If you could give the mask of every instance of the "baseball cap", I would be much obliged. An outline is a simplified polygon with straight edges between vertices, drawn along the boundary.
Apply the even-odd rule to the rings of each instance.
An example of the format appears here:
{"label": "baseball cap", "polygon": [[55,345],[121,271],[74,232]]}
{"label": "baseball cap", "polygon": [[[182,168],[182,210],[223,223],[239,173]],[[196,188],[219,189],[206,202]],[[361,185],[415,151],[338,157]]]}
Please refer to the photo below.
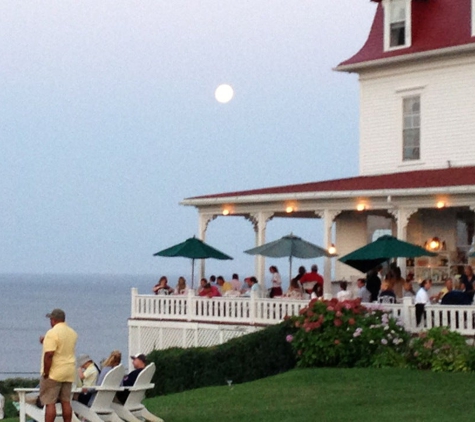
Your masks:
{"label": "baseball cap", "polygon": [[50,313],[46,314],[47,319],[48,318],[52,318],[57,320],[64,321],[65,319],[65,313],[62,309],[56,308],[57,309],[53,309]]}
{"label": "baseball cap", "polygon": [[146,363],[146,358],[145,354],[139,353],[141,354],[138,354],[130,356],[130,357],[132,360],[137,359],[141,360],[142,362]]}

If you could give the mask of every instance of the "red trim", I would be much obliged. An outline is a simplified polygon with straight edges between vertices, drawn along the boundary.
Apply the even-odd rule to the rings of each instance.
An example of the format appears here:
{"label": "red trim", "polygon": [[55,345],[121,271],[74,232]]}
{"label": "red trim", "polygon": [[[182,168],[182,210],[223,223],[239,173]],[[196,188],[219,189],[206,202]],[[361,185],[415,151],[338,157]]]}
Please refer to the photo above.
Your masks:
{"label": "red trim", "polygon": [[193,197],[188,199],[207,199],[240,196],[244,196],[274,194],[289,194],[307,192],[352,191],[395,189],[406,189],[429,188],[463,186],[475,186],[475,166],[468,167],[456,167],[440,169],[424,170],[356,177],[301,184],[281,186],[260,189],[240,191]]}
{"label": "red trim", "polygon": [[384,16],[383,7],[380,0],[373,0],[378,2],[376,13],[367,41],[358,53],[347,60],[339,64],[339,66],[352,65],[391,57],[400,56],[475,43],[475,37],[471,37],[471,0],[426,0],[412,1],[412,45],[407,48],[384,52]]}

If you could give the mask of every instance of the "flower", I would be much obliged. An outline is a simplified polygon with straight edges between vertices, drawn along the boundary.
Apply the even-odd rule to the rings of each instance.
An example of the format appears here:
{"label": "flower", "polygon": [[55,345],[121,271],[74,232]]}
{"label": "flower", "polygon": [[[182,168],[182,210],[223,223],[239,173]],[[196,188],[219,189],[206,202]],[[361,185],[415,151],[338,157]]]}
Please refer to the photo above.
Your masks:
{"label": "flower", "polygon": [[355,319],[353,318],[349,318],[348,323],[350,325],[354,325],[355,323]]}
{"label": "flower", "polygon": [[335,339],[334,342],[335,346],[336,345],[340,344],[340,340],[339,339]]}
{"label": "flower", "polygon": [[381,338],[381,342],[383,345],[387,345],[388,341],[384,338],[382,340]]}
{"label": "flower", "polygon": [[342,325],[342,321],[340,319],[336,319],[334,320],[334,324],[337,328],[338,327]]}
{"label": "flower", "polygon": [[286,336],[286,341],[290,343],[293,341],[293,336],[290,334]]}

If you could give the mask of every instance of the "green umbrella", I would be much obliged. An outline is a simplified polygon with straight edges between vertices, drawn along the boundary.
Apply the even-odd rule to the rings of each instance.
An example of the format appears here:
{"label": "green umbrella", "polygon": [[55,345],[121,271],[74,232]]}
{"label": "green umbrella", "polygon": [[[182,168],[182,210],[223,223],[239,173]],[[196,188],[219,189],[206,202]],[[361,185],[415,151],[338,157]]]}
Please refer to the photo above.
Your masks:
{"label": "green umbrella", "polygon": [[183,257],[192,259],[192,289],[194,282],[194,263],[195,259],[205,259],[212,258],[222,260],[232,260],[233,258],[205,243],[201,240],[195,237],[192,237],[181,243],[155,253],[154,256],[173,257]]}
{"label": "green umbrella", "polygon": [[475,257],[475,250],[471,252],[470,251],[468,257]]}
{"label": "green umbrella", "polygon": [[245,253],[253,255],[260,255],[268,257],[273,257],[277,258],[282,257],[288,257],[290,265],[289,272],[289,279],[291,279],[292,271],[292,258],[294,257],[306,259],[324,256],[329,257],[336,256],[331,254],[325,249],[302,239],[300,237],[290,234],[279,239],[251,249],[244,251]]}
{"label": "green umbrella", "polygon": [[437,254],[429,251],[419,246],[398,239],[392,236],[384,235],[379,238],[375,241],[360,248],[338,259],[348,265],[360,271],[365,273],[382,263],[392,258],[408,258],[424,256],[437,256]]}

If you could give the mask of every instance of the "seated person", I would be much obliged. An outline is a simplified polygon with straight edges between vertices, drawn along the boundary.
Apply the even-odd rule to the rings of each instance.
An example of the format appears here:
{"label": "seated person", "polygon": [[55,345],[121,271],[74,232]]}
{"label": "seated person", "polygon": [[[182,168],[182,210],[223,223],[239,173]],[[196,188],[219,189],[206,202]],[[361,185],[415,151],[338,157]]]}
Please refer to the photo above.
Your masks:
{"label": "seated person", "polygon": [[[141,371],[145,368],[146,364],[146,356],[143,354],[138,354],[131,357],[134,370],[124,377],[121,385],[124,387],[129,387],[134,385],[137,378]],[[120,391],[116,393],[116,398],[120,403],[124,404],[130,392],[126,390],[124,391]]]}
{"label": "seated person", "polygon": [[186,281],[184,277],[179,277],[177,285],[174,291],[174,294],[177,295],[187,295],[188,293],[188,288],[186,284]]}
{"label": "seated person", "polygon": [[295,278],[291,280],[289,288],[287,291],[283,296],[284,298],[297,299],[303,299],[303,295],[302,290],[298,281],[299,280]]}
{"label": "seated person", "polygon": [[223,295],[229,291],[233,290],[232,285],[230,282],[226,282],[222,276],[218,276],[217,279],[217,287],[221,294],[222,295]]}
{"label": "seated person", "polygon": [[358,298],[360,298],[362,303],[366,303],[371,302],[371,293],[367,290],[366,285],[366,280],[363,278],[359,278],[357,281],[358,290],[357,295]]}
{"label": "seated person", "polygon": [[248,288],[247,290],[243,290],[242,295],[242,296],[246,297],[250,297],[252,292],[256,292],[255,294],[259,297],[261,296],[262,292],[257,280],[256,277],[252,276],[245,279],[245,283],[247,284]]}
{"label": "seated person", "polygon": [[97,381],[99,374],[99,369],[89,356],[85,354],[78,357],[77,362],[79,367],[78,370],[78,379],[79,377],[78,387],[83,387],[83,391],[74,398],[81,403],[87,405],[92,395],[92,391],[89,391],[87,387],[92,387],[97,385]]}
{"label": "seated person", "polygon": [[313,287],[311,294],[310,293],[310,298],[313,299],[323,298],[323,286],[318,283],[316,283]]}
{"label": "seated person", "polygon": [[431,297],[431,301],[436,302],[436,303],[440,302],[445,295],[453,290],[453,282],[451,278],[449,278],[445,280],[444,287],[440,290],[438,294]]}
{"label": "seated person", "polygon": [[378,299],[385,297],[390,297],[394,299],[394,303],[396,300],[396,296],[393,290],[392,290],[389,282],[385,280],[381,285],[381,290],[379,294]]}
{"label": "seated person", "polygon": [[315,284],[316,283],[322,286],[322,290],[324,281],[322,276],[318,273],[318,266],[315,264],[311,266],[311,270],[310,272],[305,274],[301,277],[299,281],[303,288],[306,293],[311,294]]}
{"label": "seated person", "polygon": [[[213,297],[220,297],[221,295],[217,287],[213,285],[212,286],[209,282],[205,282],[202,288],[199,292],[199,296],[212,298]],[[205,280],[207,279],[201,279],[203,280],[201,281]]]}
{"label": "seated person", "polygon": [[168,295],[173,293],[173,289],[168,285],[168,282],[167,277],[163,276],[159,279],[159,282],[154,286],[153,291],[156,295]]}
{"label": "seated person", "polygon": [[239,279],[239,275],[235,273],[232,275],[232,279],[230,282],[234,291],[236,291],[240,292],[241,290],[241,283]]}
{"label": "seated person", "polygon": [[[113,350],[108,358],[103,361],[101,365],[101,369],[96,383],[98,386],[102,385],[104,379],[108,372],[121,363],[121,352],[117,350]],[[96,394],[94,390],[89,390],[92,394],[88,404],[89,408],[91,406],[93,401]]]}
{"label": "seated person", "polygon": [[351,299],[351,295],[349,291],[347,291],[347,282],[345,281],[340,281],[340,290],[337,294],[337,297],[338,301],[343,301]]}
{"label": "seated person", "polygon": [[415,297],[415,293],[416,294],[413,288],[413,278],[411,278],[408,276],[403,285],[403,297]]}

